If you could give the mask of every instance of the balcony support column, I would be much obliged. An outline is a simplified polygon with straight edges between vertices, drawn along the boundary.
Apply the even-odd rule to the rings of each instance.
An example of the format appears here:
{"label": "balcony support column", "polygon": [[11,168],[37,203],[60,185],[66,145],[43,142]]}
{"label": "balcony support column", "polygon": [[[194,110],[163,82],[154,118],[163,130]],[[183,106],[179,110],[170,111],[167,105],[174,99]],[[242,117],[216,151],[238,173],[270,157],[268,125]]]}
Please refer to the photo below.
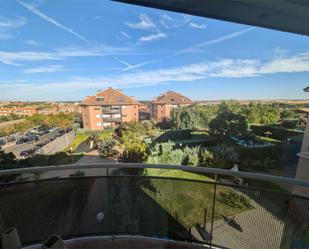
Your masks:
{"label": "balcony support column", "polygon": [[217,182],[217,174],[215,174],[214,188],[213,195],[212,213],[211,225],[210,236],[211,234],[210,239],[210,248],[212,248],[213,232],[214,219],[216,198],[216,194]]}

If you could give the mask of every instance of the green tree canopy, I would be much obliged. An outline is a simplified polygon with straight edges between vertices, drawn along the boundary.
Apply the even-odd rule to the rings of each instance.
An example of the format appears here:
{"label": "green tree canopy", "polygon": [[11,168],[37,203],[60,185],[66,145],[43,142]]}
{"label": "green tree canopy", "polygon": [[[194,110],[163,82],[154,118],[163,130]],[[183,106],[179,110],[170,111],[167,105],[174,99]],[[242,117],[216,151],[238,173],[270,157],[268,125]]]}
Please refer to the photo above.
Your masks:
{"label": "green tree canopy", "polygon": [[248,127],[248,123],[246,119],[243,115],[239,114],[236,114],[229,111],[223,111],[218,114],[217,117],[212,120],[209,125],[209,130],[210,134],[217,136],[221,136],[240,135],[244,135],[247,133]]}

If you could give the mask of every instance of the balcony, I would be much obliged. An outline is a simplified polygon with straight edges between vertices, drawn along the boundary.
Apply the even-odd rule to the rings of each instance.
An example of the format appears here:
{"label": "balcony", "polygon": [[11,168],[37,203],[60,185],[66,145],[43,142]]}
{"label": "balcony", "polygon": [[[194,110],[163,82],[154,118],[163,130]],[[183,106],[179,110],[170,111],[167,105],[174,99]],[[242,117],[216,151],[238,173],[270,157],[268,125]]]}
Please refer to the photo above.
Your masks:
{"label": "balcony", "polygon": [[120,123],[121,122],[121,118],[111,117],[105,117],[107,118],[103,118],[103,122],[113,122]]}
{"label": "balcony", "polygon": [[106,114],[120,114],[121,113],[121,109],[110,109],[108,110],[104,110],[103,113]]}
{"label": "balcony", "polygon": [[[118,164],[69,165],[27,168],[0,171],[1,180],[5,178],[7,182],[0,185],[0,233],[11,227],[17,228],[22,246],[26,248],[40,248],[40,244],[51,234],[59,234],[68,248],[307,248],[309,241],[309,198],[293,194],[278,187],[274,183],[293,187],[300,186],[309,190],[309,182],[286,178],[266,175],[200,167],[155,165],[135,164]],[[147,168],[155,168],[155,170],[177,170],[179,176],[184,172],[203,174],[208,180],[198,180],[201,178],[182,178],[167,176],[152,176],[142,173]],[[244,185],[235,184],[235,179],[243,179]],[[73,174],[77,170],[84,171],[84,176]]]}

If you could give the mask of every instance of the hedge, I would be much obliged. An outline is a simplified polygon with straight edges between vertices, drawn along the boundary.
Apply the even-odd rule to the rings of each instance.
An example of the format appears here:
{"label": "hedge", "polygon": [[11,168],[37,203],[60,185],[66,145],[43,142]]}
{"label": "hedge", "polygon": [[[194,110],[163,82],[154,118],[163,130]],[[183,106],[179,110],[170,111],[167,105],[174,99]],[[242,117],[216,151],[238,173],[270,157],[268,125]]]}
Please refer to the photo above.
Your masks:
{"label": "hedge", "polygon": [[159,143],[171,141],[176,141],[186,139],[190,139],[192,130],[190,129],[186,129],[182,130],[169,130],[165,132],[165,133],[158,137],[154,140],[157,143]]}
{"label": "hedge", "polygon": [[271,133],[268,135],[268,137],[279,140],[285,140],[289,137],[303,134],[303,132],[290,130],[287,129],[270,126],[265,126],[251,125],[250,128],[253,132],[255,135],[266,137],[267,135],[264,133],[269,132]]}

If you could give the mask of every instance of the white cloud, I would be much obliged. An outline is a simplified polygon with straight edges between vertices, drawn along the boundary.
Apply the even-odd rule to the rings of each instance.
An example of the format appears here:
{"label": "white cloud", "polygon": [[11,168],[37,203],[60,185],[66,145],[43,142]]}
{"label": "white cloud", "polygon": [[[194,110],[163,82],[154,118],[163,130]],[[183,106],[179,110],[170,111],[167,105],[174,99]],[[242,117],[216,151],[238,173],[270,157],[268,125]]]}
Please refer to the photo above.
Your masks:
{"label": "white cloud", "polygon": [[197,29],[205,29],[208,27],[204,24],[199,24],[194,22],[190,22],[189,25],[191,27]]}
{"label": "white cloud", "polygon": [[131,39],[131,36],[127,33],[123,31],[119,32],[121,33],[121,35],[128,39]]}
{"label": "white cloud", "polygon": [[22,27],[27,24],[27,23],[26,19],[22,17],[18,17],[18,18],[13,20],[11,19],[6,18],[2,16],[0,16],[0,40],[9,39],[10,39],[14,37],[14,31]]}
{"label": "white cloud", "polygon": [[23,43],[31,46],[39,46],[39,43],[34,40],[30,40],[32,39],[28,40],[24,40]]}
{"label": "white cloud", "polygon": [[183,26],[189,23],[191,19],[189,16],[185,15],[184,14],[182,19],[180,19],[172,18],[172,17],[166,14],[162,14],[161,17],[160,22],[164,28],[169,29],[174,28],[178,28]]}
{"label": "white cloud", "polygon": [[256,28],[252,27],[250,28],[244,29],[239,31],[228,34],[211,40],[204,42],[196,44],[187,48],[183,49],[176,53],[177,54],[187,53],[194,52],[199,52],[205,48],[211,45],[223,42],[240,36],[246,33],[255,29]]}
{"label": "white cloud", "polygon": [[176,67],[154,70],[148,70],[140,72],[129,72],[108,77],[107,76],[92,78],[78,77],[74,77],[60,82],[56,81],[34,83],[33,81],[26,82],[4,83],[0,83],[0,90],[2,99],[8,98],[23,99],[27,98],[32,99],[47,99],[51,96],[56,96],[55,99],[68,99],[77,92],[83,92],[82,98],[85,92],[94,89],[101,89],[110,86],[121,88],[128,88],[153,85],[164,84],[171,82],[192,82],[196,80],[204,79],[214,77],[229,78],[252,77],[257,77],[270,74],[282,73],[309,72],[309,52],[305,52],[290,56],[280,57],[276,57],[267,61],[262,61],[258,59],[234,59],[226,58],[209,61],[205,61]]}
{"label": "white cloud", "polygon": [[168,36],[164,33],[160,32],[161,33],[152,34],[145,36],[140,37],[138,40],[138,41],[143,42],[148,42],[161,39],[166,37]]}
{"label": "white cloud", "polygon": [[84,41],[89,42],[86,38],[76,32],[70,28],[60,23],[54,19],[48,16],[39,10],[37,9],[35,5],[19,1],[17,2],[34,14],[38,16],[44,20],[54,25],[67,32]]}
{"label": "white cloud", "polygon": [[72,47],[56,49],[52,51],[44,52],[46,51],[13,51],[15,52],[1,51],[0,49],[0,62],[9,65],[20,65],[19,61],[20,62],[25,61],[33,61],[56,60],[62,60],[66,58],[75,57],[90,57],[103,56],[125,54],[130,51],[130,48],[123,47],[119,47],[101,46],[102,47],[84,48],[78,48]]}
{"label": "white cloud", "polygon": [[129,64],[129,63],[116,57],[114,58],[121,63],[127,67],[123,68],[122,67],[122,71],[127,71],[141,67],[151,63],[153,63],[153,61],[149,61],[143,62],[133,65],[134,64]]}
{"label": "white cloud", "polygon": [[157,26],[154,23],[148,16],[147,14],[141,14],[140,13],[139,18],[140,21],[136,23],[130,23],[126,22],[125,24],[129,27],[134,29],[149,30],[158,30]]}
{"label": "white cloud", "polygon": [[48,65],[50,66],[45,66],[33,68],[26,69],[21,72],[28,74],[43,73],[52,73],[56,72],[63,71],[65,70],[63,66],[61,65]]}

